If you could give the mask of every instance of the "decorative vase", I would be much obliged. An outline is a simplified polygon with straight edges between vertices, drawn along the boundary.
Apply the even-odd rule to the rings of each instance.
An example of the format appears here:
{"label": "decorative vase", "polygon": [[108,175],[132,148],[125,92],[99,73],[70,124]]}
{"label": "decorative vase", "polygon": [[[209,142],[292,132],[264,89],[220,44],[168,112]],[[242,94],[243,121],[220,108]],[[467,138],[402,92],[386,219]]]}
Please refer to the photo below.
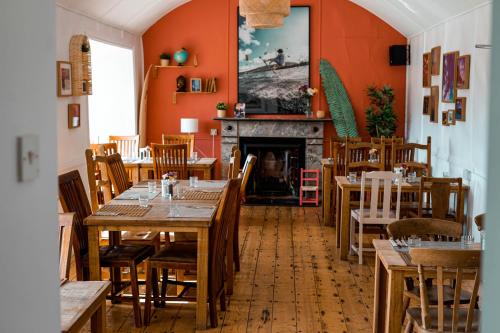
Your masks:
{"label": "decorative vase", "polygon": [[308,97],[306,97],[306,108],[304,112],[306,118],[312,118],[311,103],[311,99]]}
{"label": "decorative vase", "polygon": [[185,48],[182,48],[182,49],[174,53],[174,60],[179,64],[177,65],[181,66],[188,60],[189,54]]}
{"label": "decorative vase", "polygon": [[316,113],[316,117],[319,119],[321,119],[325,117],[325,111],[323,110],[317,110]]}
{"label": "decorative vase", "polygon": [[169,59],[160,59],[160,65],[164,67],[169,66]]}
{"label": "decorative vase", "polygon": [[217,117],[220,118],[225,118],[226,116],[226,110],[222,110],[218,109],[217,112]]}

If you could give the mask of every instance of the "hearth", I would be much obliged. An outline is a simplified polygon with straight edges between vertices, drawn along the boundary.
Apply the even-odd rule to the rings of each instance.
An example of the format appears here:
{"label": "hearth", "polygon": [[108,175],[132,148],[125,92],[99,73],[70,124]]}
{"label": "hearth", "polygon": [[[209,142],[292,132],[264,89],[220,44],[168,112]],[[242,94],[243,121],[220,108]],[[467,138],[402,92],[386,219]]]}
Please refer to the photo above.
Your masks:
{"label": "hearth", "polygon": [[247,203],[268,204],[297,204],[299,195],[300,169],[305,167],[305,153],[306,141],[302,138],[278,138],[256,137],[243,137],[239,139],[239,145],[242,152],[243,162],[248,154],[257,155],[257,161],[246,189]]}

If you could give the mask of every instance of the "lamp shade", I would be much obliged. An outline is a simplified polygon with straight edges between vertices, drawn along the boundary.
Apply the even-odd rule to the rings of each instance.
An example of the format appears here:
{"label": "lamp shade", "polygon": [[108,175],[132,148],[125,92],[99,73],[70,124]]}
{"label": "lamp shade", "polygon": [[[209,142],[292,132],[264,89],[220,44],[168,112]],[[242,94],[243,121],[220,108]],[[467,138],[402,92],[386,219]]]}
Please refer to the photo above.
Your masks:
{"label": "lamp shade", "polygon": [[198,119],[194,118],[181,118],[181,133],[197,133],[198,131]]}
{"label": "lamp shade", "polygon": [[246,22],[248,26],[255,28],[275,28],[283,25],[283,19],[290,14],[290,0],[239,0],[240,8],[240,15],[246,17]]}

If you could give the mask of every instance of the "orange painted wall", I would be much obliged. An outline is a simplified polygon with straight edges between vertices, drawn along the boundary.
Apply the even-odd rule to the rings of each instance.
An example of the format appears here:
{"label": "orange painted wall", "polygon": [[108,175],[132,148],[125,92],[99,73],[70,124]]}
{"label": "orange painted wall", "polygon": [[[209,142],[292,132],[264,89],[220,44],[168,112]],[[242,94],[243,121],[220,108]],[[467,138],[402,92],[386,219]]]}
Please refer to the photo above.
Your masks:
{"label": "orange painted wall", "polygon": [[[180,133],[180,117],[194,117],[200,119],[200,131],[196,136],[196,149],[208,156],[212,156],[210,128],[216,128],[220,131],[220,123],[212,120],[216,115],[215,106],[217,102],[222,101],[232,105],[237,102],[237,10],[238,0],[193,0],[163,17],[144,33],[143,37],[145,69],[159,62],[159,54],[163,52],[173,53],[182,47],[198,55],[199,68],[162,69],[157,78],[151,80],[148,101],[148,142],[160,142],[162,133]],[[406,44],[406,38],[374,15],[347,0],[292,0],[293,5],[311,5],[311,86],[320,87],[319,62],[321,58],[328,59],[337,70],[345,85],[353,105],[361,134],[366,137],[364,109],[370,104],[366,94],[367,86],[371,84],[389,84],[394,88],[396,97],[395,109],[399,118],[398,135],[404,135],[406,74],[406,67],[391,67],[388,63],[388,47],[393,44]],[[181,74],[187,77],[217,77],[218,82],[217,93],[212,95],[188,95],[178,96],[177,104],[172,104],[172,93],[176,88],[175,78]],[[328,109],[324,93],[313,99],[313,109]],[[325,137],[334,135],[335,131],[332,123],[327,123]],[[220,157],[220,138],[216,137],[215,156]]]}

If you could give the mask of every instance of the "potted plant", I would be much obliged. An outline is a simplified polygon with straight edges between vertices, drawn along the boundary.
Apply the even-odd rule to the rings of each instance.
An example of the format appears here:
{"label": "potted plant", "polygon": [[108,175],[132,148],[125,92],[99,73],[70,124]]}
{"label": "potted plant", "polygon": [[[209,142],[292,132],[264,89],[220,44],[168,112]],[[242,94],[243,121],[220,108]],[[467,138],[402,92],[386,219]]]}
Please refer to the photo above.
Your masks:
{"label": "potted plant", "polygon": [[222,118],[226,117],[226,114],[228,106],[226,103],[220,102],[216,104],[217,113],[217,117]]}
{"label": "potted plant", "polygon": [[163,66],[169,66],[170,58],[171,58],[170,55],[171,54],[163,53],[160,56],[160,65]]}
{"label": "potted plant", "polygon": [[392,87],[386,85],[381,88],[378,88],[374,86],[370,86],[367,93],[371,104],[366,110],[367,130],[372,137],[392,137],[395,133],[397,125],[397,116],[393,110],[394,98],[394,93]]}

